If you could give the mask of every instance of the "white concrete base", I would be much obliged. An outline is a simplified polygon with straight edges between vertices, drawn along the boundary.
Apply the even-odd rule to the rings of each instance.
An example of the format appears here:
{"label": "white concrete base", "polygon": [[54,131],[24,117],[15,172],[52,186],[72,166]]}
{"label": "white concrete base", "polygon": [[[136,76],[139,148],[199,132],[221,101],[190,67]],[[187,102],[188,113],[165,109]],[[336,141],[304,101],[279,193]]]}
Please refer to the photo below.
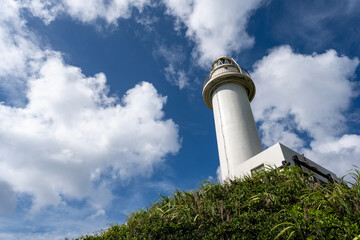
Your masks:
{"label": "white concrete base", "polygon": [[[280,143],[276,143],[276,144],[263,151],[239,165],[237,167],[235,170],[235,176],[239,178],[248,175],[250,175],[260,167],[270,165],[270,166],[279,167],[283,165],[282,161],[285,161],[291,165],[296,166],[292,158],[295,154],[301,162],[305,162],[312,167],[314,167],[320,171],[325,174],[330,174],[334,180],[338,179],[335,174],[298,153],[285,146]],[[326,183],[328,180],[322,176],[314,172],[313,173],[314,177]],[[313,172],[305,167],[301,167],[304,171]]]}

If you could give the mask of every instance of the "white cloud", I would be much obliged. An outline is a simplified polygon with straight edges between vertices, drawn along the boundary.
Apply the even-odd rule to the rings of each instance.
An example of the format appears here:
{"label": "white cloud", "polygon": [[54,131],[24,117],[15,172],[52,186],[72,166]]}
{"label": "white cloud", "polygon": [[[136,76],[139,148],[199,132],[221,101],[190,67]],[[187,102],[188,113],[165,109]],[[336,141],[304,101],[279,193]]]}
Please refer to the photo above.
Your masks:
{"label": "white cloud", "polygon": [[26,83],[25,79],[35,73],[39,68],[47,52],[40,49],[36,37],[26,28],[26,22],[20,17],[21,7],[19,2],[10,0],[8,1],[0,1],[0,60],[0,85],[5,91],[12,102],[20,106],[23,99],[20,99],[26,87]]}
{"label": "white cloud", "polygon": [[[304,0],[302,1],[281,1],[278,6],[283,10],[278,12],[276,18],[272,18],[268,24],[271,28],[269,30],[278,41],[296,44],[310,50],[315,49],[327,49],[327,46],[337,49],[341,49],[349,54],[351,54],[359,50],[358,46],[359,32],[354,30],[348,26],[353,26],[360,21],[360,1],[356,0],[332,1],[330,5],[328,1],[318,1]],[[341,39],[346,38],[347,45],[343,46]]]}
{"label": "white cloud", "polygon": [[[49,1],[34,1],[25,3],[11,0],[0,2],[0,58],[7,61],[0,61],[0,73],[1,87],[7,91],[12,99],[12,104],[0,103],[0,175],[1,188],[9,193],[8,198],[0,198],[3,203],[13,207],[14,193],[25,193],[33,196],[33,210],[38,209],[43,206],[65,204],[64,197],[78,199],[88,198],[90,202],[100,214],[104,205],[112,199],[111,193],[104,184],[92,185],[97,181],[101,181],[101,175],[110,171],[113,177],[125,181],[135,176],[151,174],[154,165],[162,162],[167,154],[177,152],[180,148],[177,125],[171,119],[165,120],[162,108],[166,101],[166,97],[161,97],[150,83],[142,82],[126,93],[120,103],[116,98],[108,96],[105,74],[100,73],[92,77],[85,77],[79,68],[65,64],[60,53],[40,47],[40,40],[26,27],[26,22],[21,16],[22,7],[28,7],[37,16],[43,17],[47,22],[57,13],[49,11],[56,6]],[[95,198],[100,192],[103,197],[102,199]],[[135,6],[140,6],[142,2],[135,2]]]}
{"label": "white cloud", "polygon": [[51,0],[32,0],[30,1],[22,1],[22,7],[29,10],[33,15],[40,18],[47,24],[48,24],[56,18],[57,14],[64,11],[63,6],[57,2],[55,2]]}
{"label": "white cloud", "polygon": [[[221,55],[230,55],[252,46],[255,39],[247,34],[246,29],[248,20],[253,11],[259,7],[262,0],[248,1],[249,0],[241,1],[230,0],[225,2],[200,0],[192,1],[164,0],[168,15],[173,15],[176,19],[176,28],[183,24],[186,28],[186,36],[191,40],[195,42],[195,47],[193,50],[193,56],[199,64],[206,67],[216,58]],[[49,23],[56,18],[57,14],[64,13],[84,23],[94,23],[101,20],[108,24],[116,25],[119,18],[130,18],[133,10],[136,9],[141,12],[146,7],[158,6],[150,0],[125,0],[127,1],[113,0],[107,1],[99,0],[83,1],[64,0],[55,3],[49,0],[33,0],[35,1],[25,2],[20,6],[27,9],[35,16],[42,18],[45,23]],[[189,81],[186,71],[180,67],[178,59],[176,62],[170,60],[168,66],[164,69],[166,79],[176,85],[181,89],[189,86]],[[157,19],[146,15],[136,20],[141,24],[150,24]]]}
{"label": "white cloud", "polygon": [[47,60],[41,69],[38,77],[29,81],[28,104],[23,108],[10,107],[3,104],[0,105],[0,125],[1,139],[0,150],[2,157],[0,164],[0,179],[8,184],[17,192],[22,192],[34,195],[34,207],[39,207],[50,204],[57,205],[62,202],[61,194],[78,199],[89,196],[92,190],[92,176],[99,171],[111,167],[114,175],[123,179],[151,173],[154,165],[161,162],[168,153],[176,153],[179,148],[177,125],[171,120],[164,120],[163,106],[167,99],[159,95],[150,83],[142,82],[126,93],[122,100],[122,104],[118,103],[115,99],[107,96],[106,80],[104,75],[100,73],[92,77],[85,77],[78,68],[64,64],[59,56]]}
{"label": "white cloud", "polygon": [[185,1],[181,0],[164,0],[168,14],[172,15],[177,18],[176,28],[180,27],[181,23],[185,25],[186,29],[186,36],[195,42],[196,46],[193,52],[194,57],[202,66],[207,66],[216,58],[223,55],[227,55],[240,52],[242,50],[251,47],[254,43],[254,38],[248,35],[246,29],[248,20],[253,11],[260,7],[261,0],[246,1],[227,0],[229,1],[203,0],[189,0]]}
{"label": "white cloud", "polygon": [[[9,194],[0,201],[11,209],[15,197],[14,193],[25,193],[33,196],[33,210],[43,206],[65,204],[63,197],[78,199],[87,198],[100,214],[103,206],[112,199],[111,193],[103,183],[94,188],[93,181],[101,181],[102,172],[112,170],[113,177],[123,180],[128,180],[135,176],[151,174],[154,165],[161,163],[167,154],[177,152],[180,146],[177,125],[171,120],[165,120],[162,108],[166,101],[166,97],[161,97],[150,83],[143,82],[128,91],[119,103],[117,99],[108,96],[105,74],[100,73],[92,77],[86,77],[81,73],[81,69],[65,64],[58,52],[41,48],[39,40],[28,29],[25,21],[21,16],[22,7],[28,8],[36,15],[50,22],[56,14],[57,7],[49,1],[18,2],[18,1],[0,1],[0,58],[7,61],[0,61],[0,71],[1,87],[10,93],[15,103],[23,95],[21,104],[14,105],[0,104],[0,174],[1,189]],[[136,1],[135,5],[140,7],[143,1]],[[89,7],[94,2],[83,5]],[[102,199],[96,198],[101,193]]]}
{"label": "white cloud", "polygon": [[189,86],[189,79],[186,73],[182,68],[183,62],[185,61],[186,57],[183,48],[180,46],[176,46],[176,45],[169,47],[169,48],[164,45],[158,45],[158,46],[154,51],[154,55],[155,57],[159,56],[165,59],[165,60],[168,65],[168,66],[164,68],[164,71],[166,79],[171,83],[179,87],[179,89],[183,89],[188,86]]}
{"label": "white cloud", "polygon": [[9,75],[20,77],[25,77],[27,72],[31,72],[37,62],[42,58],[44,54],[37,45],[35,36],[27,30],[25,23],[20,17],[20,7],[17,2],[9,1],[1,1],[0,6],[0,55],[3,60],[0,64],[0,77],[5,77]]}
{"label": "white cloud", "polygon": [[276,142],[286,143],[287,146],[299,149],[300,147],[304,146],[305,142],[295,133],[292,131],[297,128],[292,124],[292,118],[288,119],[287,120],[286,115],[282,115],[282,119],[278,119],[274,121],[267,119],[262,121],[260,128],[262,134],[261,139],[263,144],[267,146],[271,146]]}
{"label": "white cloud", "polygon": [[[165,0],[167,13],[173,15],[177,20],[177,26],[184,24],[186,28],[186,36],[196,43],[193,52],[193,56],[200,65],[204,66],[208,66],[210,62],[221,55],[227,55],[239,52],[244,49],[252,46],[254,42],[254,38],[249,36],[246,31],[247,21],[254,10],[259,7],[262,0],[250,1],[228,1],[224,2],[199,0],[195,1],[187,1]],[[35,16],[41,18],[47,24],[54,20],[59,14],[65,13],[73,18],[85,23],[94,23],[101,20],[108,24],[116,25],[119,18],[130,18],[133,10],[136,9],[141,12],[146,7],[157,6],[150,0],[128,0],[124,1],[116,0],[105,1],[101,0],[93,0],[89,1],[79,0],[75,1],[69,0],[64,0],[57,2],[49,0],[37,0],[20,2],[11,0],[9,5],[15,5],[17,13],[15,22],[20,22],[22,26],[19,32],[26,32],[27,40],[23,42],[21,54],[17,54],[17,58],[10,58],[19,62],[30,64],[29,58],[35,58],[32,64],[36,64],[43,56],[41,51],[39,51],[34,41],[29,41],[30,34],[24,27],[24,21],[21,20],[18,12],[22,9],[27,9]],[[178,86],[181,90],[189,85],[189,80],[185,70],[179,67],[178,61],[170,61],[167,67],[164,69],[167,80]],[[136,20],[141,24],[147,24],[157,20],[146,15]],[[10,39],[7,33],[3,39]],[[5,44],[3,44],[5,50],[9,47]],[[9,9],[8,5],[2,9]],[[227,12],[225,18],[223,12]],[[7,70],[12,71],[9,66]]]}
{"label": "white cloud", "polygon": [[183,89],[187,86],[189,85],[189,80],[184,70],[176,70],[176,66],[175,68],[173,64],[172,66],[171,64],[163,70],[165,71],[165,76],[168,81],[174,83],[180,88],[178,89]]}
{"label": "white cloud", "polygon": [[6,183],[2,181],[0,181],[0,193],[1,191],[0,200],[0,214],[8,213],[12,212],[15,208],[16,204],[15,206],[16,198],[15,193],[10,186]]}
{"label": "white cloud", "polygon": [[[333,169],[342,174],[339,176],[341,176],[346,174],[357,167],[360,167],[359,157],[360,153],[360,136],[353,134],[345,134],[345,135],[335,138],[330,139],[323,141],[321,139],[315,141],[311,143],[311,150],[307,149],[303,152],[312,157],[325,166],[327,166],[331,169]],[[349,179],[349,177],[346,178]]]}
{"label": "white cloud", "polygon": [[[257,88],[257,95],[253,102],[254,117],[260,122],[260,130],[264,144],[269,146],[279,141],[291,147],[305,152],[316,161],[320,162],[322,158],[326,159],[326,166],[331,165],[333,170],[340,174],[345,174],[344,169],[350,169],[352,160],[347,161],[342,168],[336,168],[336,157],[329,159],[330,153],[341,153],[345,155],[359,151],[354,149],[350,139],[358,141],[358,135],[347,135],[346,119],[345,115],[350,106],[351,100],[358,94],[355,83],[351,81],[360,62],[357,58],[351,59],[345,56],[339,56],[335,50],[329,50],[322,54],[303,55],[294,53],[290,46],[281,46],[271,50],[269,54],[255,64],[252,76]],[[310,150],[305,144],[304,138],[309,138],[310,144]],[[348,159],[354,159],[354,156]]]}
{"label": "white cloud", "polygon": [[[126,19],[131,17],[133,9],[142,12],[145,7],[154,5],[151,0],[75,0],[77,1],[69,0],[62,0],[58,1],[50,0],[32,0],[28,1],[18,0],[9,0],[7,1],[2,1],[1,5],[2,7],[0,11],[2,14],[1,18],[10,15],[5,11],[12,10],[28,10],[34,16],[43,20],[45,24],[50,24],[59,14],[65,14],[84,23],[93,23],[98,20],[102,20],[106,23],[116,25],[118,19],[122,18]],[[145,16],[144,21],[141,21],[141,23],[152,21],[149,17]],[[18,13],[15,17],[19,17]]]}
{"label": "white cloud", "polygon": [[30,2],[26,2],[22,5],[29,9],[34,15],[43,19],[45,23],[50,23],[60,13],[65,13],[69,15],[73,18],[85,23],[92,23],[100,19],[109,24],[117,24],[117,20],[120,18],[130,18],[133,8],[134,8],[141,12],[144,7],[151,4],[151,0],[108,0],[110,1],[102,0],[63,0],[56,2],[49,0],[33,0]]}
{"label": "white cloud", "polygon": [[142,25],[149,31],[151,31],[153,28],[153,24],[159,21],[159,18],[155,16],[150,16],[144,15],[146,16],[140,15],[142,16],[137,16],[136,18],[136,22]]}

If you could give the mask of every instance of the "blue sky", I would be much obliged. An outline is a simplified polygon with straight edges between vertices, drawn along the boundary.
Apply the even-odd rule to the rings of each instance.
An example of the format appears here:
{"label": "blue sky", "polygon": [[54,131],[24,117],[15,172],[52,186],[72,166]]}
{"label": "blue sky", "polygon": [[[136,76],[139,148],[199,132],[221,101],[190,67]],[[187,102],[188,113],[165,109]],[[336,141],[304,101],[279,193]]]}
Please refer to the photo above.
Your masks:
{"label": "blue sky", "polygon": [[297,1],[245,0],[241,1],[169,0],[156,1],[148,0],[38,0],[28,1],[6,0],[0,2],[0,189],[0,239],[62,239],[87,234],[116,222],[123,223],[129,213],[147,206],[159,199],[159,194],[168,195],[177,189],[186,190],[194,189],[204,180],[216,180],[219,164],[212,111],[201,101],[202,82],[210,70],[212,61],[223,54],[232,57],[250,72],[257,88],[257,92],[252,107],[264,148],[279,142],[298,151],[341,176],[359,164],[360,144],[360,95],[359,80],[360,2],[356,0],[334,1]]}

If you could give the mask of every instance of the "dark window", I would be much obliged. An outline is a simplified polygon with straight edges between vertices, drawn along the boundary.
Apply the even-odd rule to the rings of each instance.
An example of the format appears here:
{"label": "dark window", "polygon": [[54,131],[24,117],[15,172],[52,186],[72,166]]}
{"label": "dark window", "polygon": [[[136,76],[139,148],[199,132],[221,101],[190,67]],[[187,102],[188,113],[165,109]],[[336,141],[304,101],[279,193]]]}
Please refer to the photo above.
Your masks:
{"label": "dark window", "polygon": [[258,167],[251,169],[251,175],[253,176],[263,171],[265,171],[265,167],[264,164],[259,165]]}
{"label": "dark window", "polygon": [[214,69],[215,68],[219,66],[225,64],[232,64],[232,62],[228,59],[222,59],[218,60],[214,65]]}

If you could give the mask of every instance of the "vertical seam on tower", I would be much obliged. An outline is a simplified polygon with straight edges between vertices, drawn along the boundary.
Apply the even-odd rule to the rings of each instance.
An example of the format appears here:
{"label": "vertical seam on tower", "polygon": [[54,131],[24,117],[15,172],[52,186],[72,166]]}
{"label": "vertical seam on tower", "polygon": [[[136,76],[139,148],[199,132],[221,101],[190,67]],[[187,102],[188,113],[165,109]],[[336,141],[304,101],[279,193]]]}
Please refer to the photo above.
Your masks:
{"label": "vertical seam on tower", "polygon": [[228,177],[230,177],[229,164],[227,154],[225,139],[223,129],[223,124],[222,120],[221,113],[220,109],[219,104],[218,94],[216,94],[217,101],[218,103],[217,105],[219,114],[221,131],[222,136],[224,144],[224,149],[226,161],[228,174]]}

